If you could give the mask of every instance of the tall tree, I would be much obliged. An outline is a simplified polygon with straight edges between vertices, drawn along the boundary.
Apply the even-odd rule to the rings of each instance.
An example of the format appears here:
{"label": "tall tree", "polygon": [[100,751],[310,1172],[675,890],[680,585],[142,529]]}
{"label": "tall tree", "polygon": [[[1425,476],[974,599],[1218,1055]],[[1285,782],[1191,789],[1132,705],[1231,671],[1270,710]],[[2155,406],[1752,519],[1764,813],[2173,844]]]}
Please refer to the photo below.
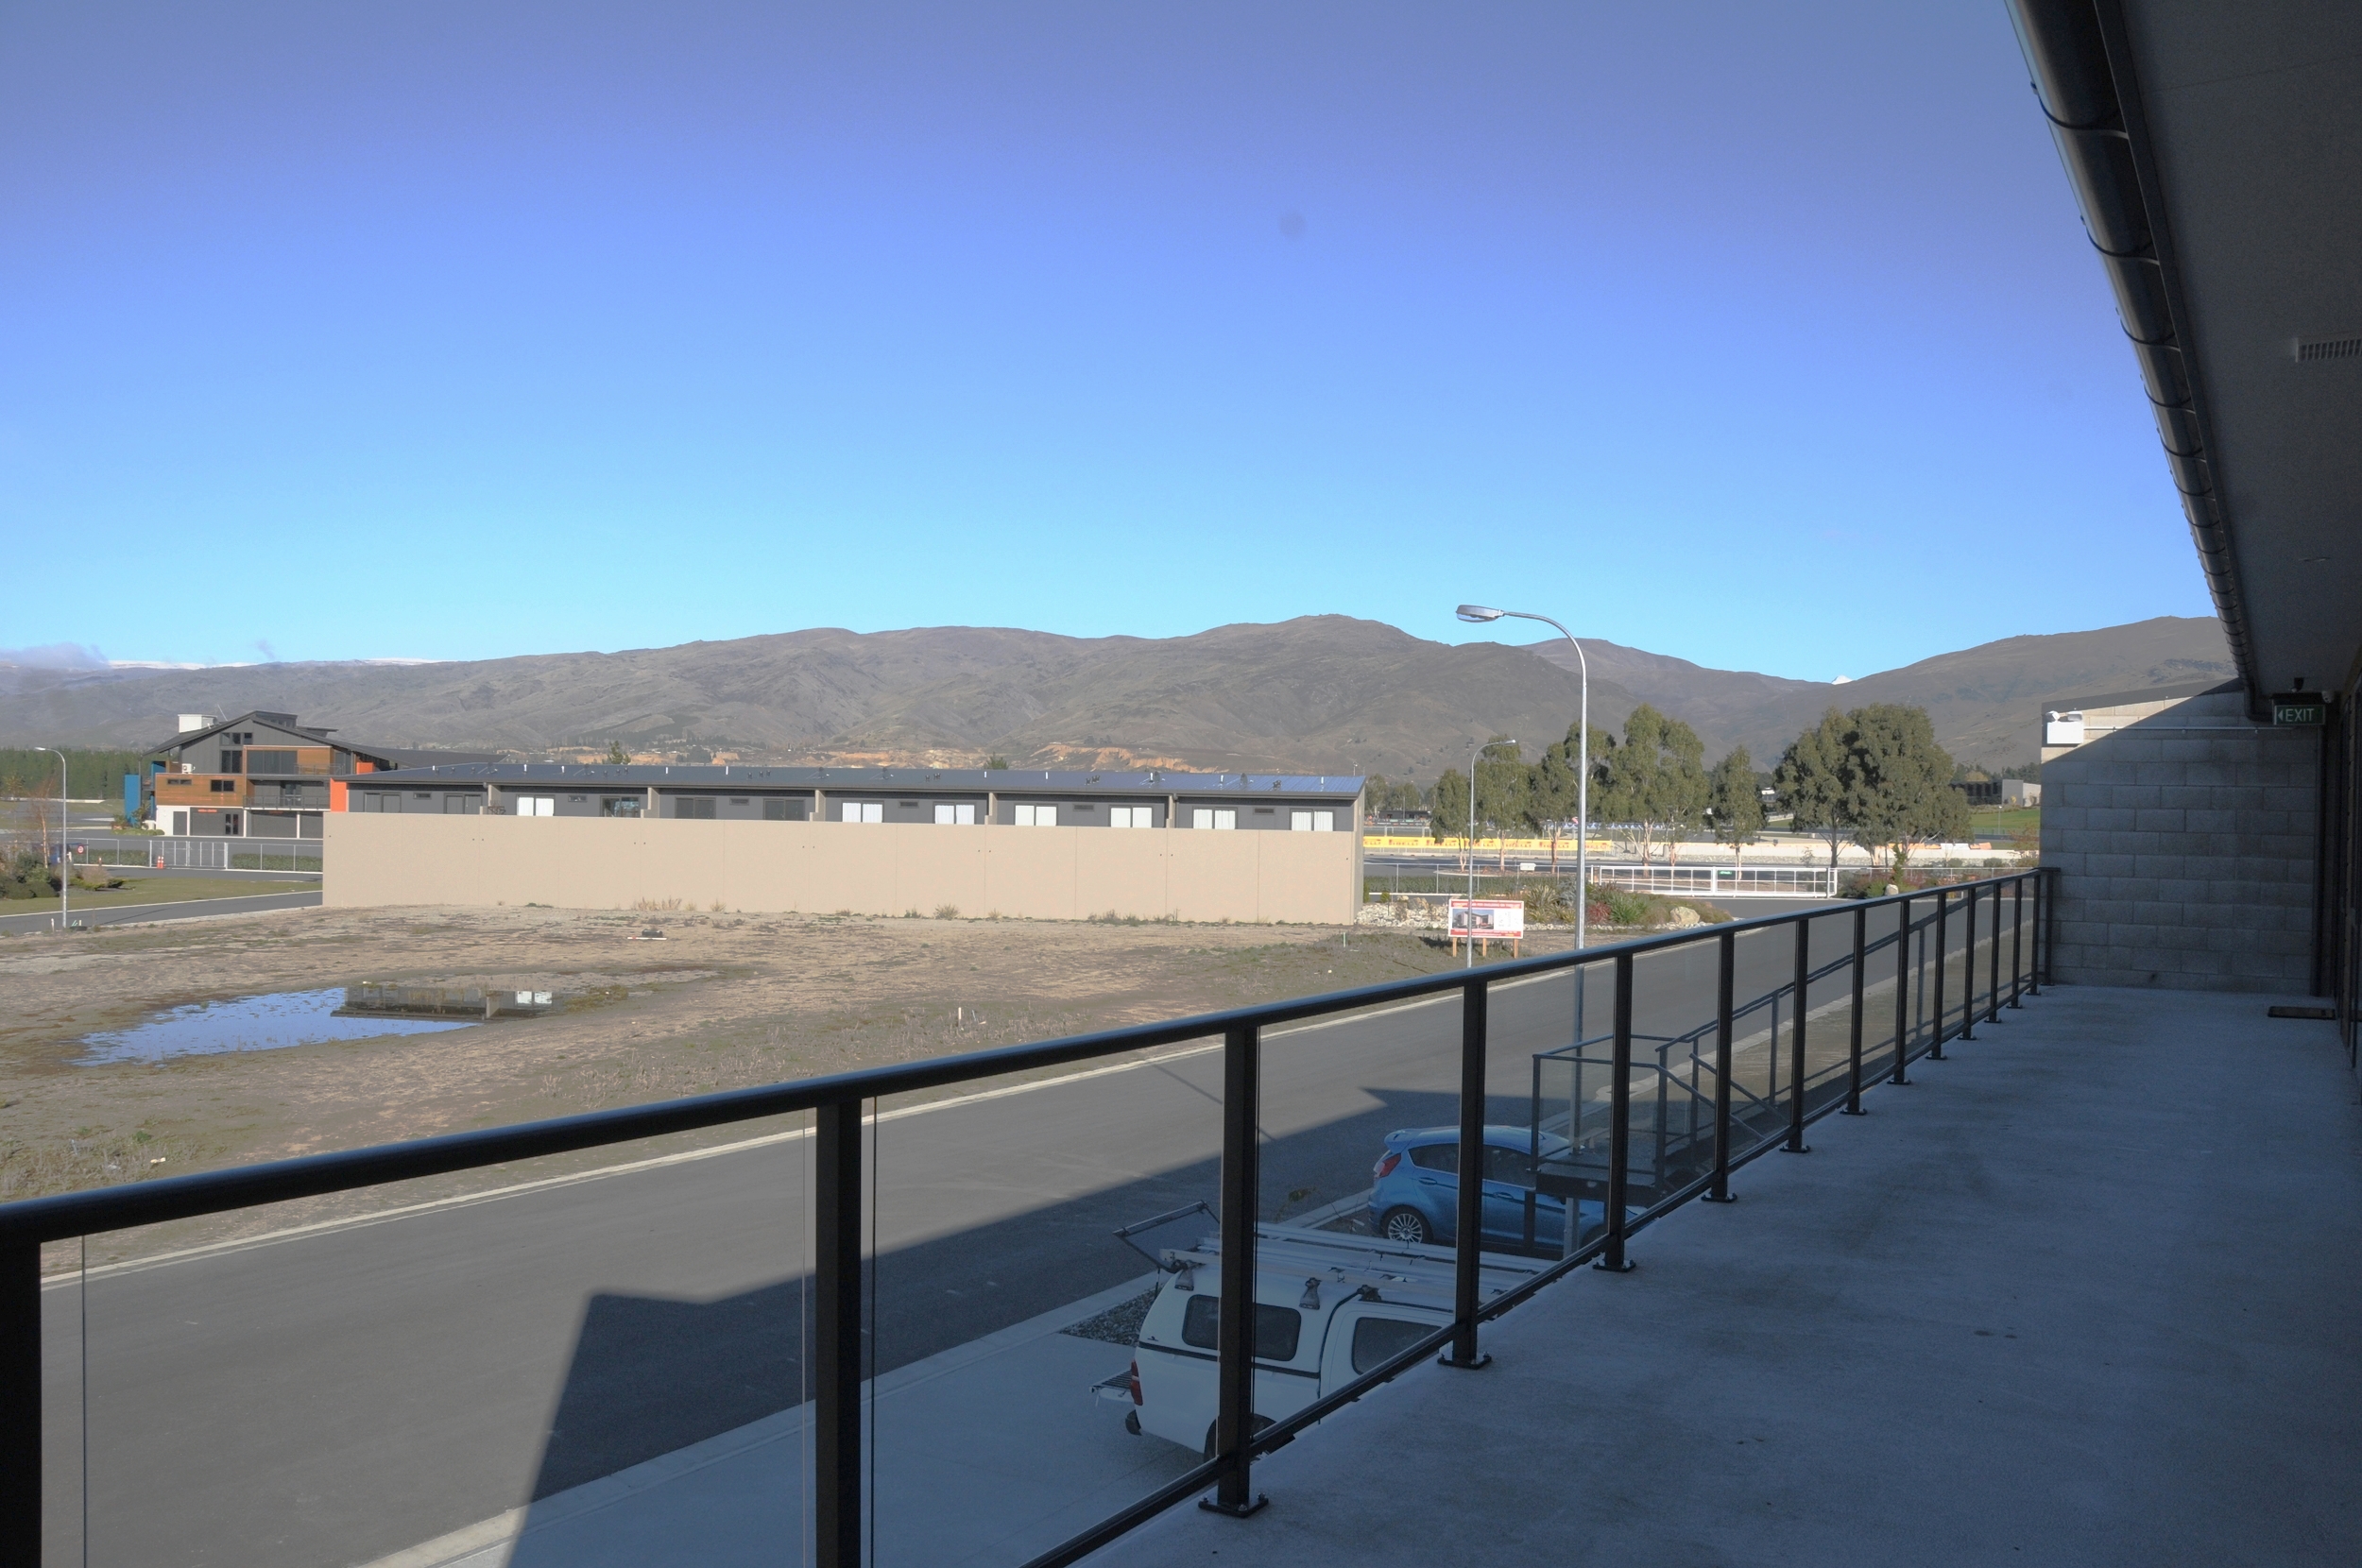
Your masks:
{"label": "tall tree", "polygon": [[1596,799],[1600,815],[1609,822],[1631,825],[1643,863],[1648,860],[1653,824],[1649,810],[1657,759],[1654,729],[1655,708],[1644,704],[1628,718],[1626,732],[1620,740],[1611,736],[1604,750],[1594,749]]}
{"label": "tall tree", "polygon": [[1447,769],[1438,779],[1429,795],[1429,833],[1439,844],[1465,836],[1470,832],[1468,775]]}
{"label": "tall tree", "polygon": [[[1560,841],[1571,824],[1579,833],[1583,826],[1573,822],[1583,804],[1579,770],[1582,758],[1582,724],[1571,725],[1565,740],[1552,744],[1532,768],[1526,800],[1526,823],[1549,841],[1552,871],[1558,870]],[[1594,727],[1590,754],[1595,759],[1602,757],[1612,742],[1605,733]],[[1600,789],[1595,775],[1592,807],[1600,807]]]}
{"label": "tall tree", "polygon": [[1780,804],[1792,813],[1793,826],[1799,830],[1827,834],[1833,877],[1837,865],[1840,843],[1851,824],[1852,801],[1848,791],[1847,771],[1850,731],[1846,717],[1831,707],[1814,728],[1806,731],[1789,743],[1773,774],[1773,785]]}
{"label": "tall tree", "polygon": [[1752,758],[1744,746],[1736,748],[1717,764],[1710,774],[1709,820],[1716,842],[1733,846],[1736,865],[1743,862],[1743,847],[1758,840],[1765,819]]}
{"label": "tall tree", "polygon": [[1703,760],[1703,742],[1686,723],[1668,717],[1660,728],[1661,754],[1652,809],[1667,847],[1669,864],[1677,863],[1680,844],[1687,835],[1703,826],[1711,797],[1711,785]]}
{"label": "tall tree", "polygon": [[1915,840],[1962,840],[1971,828],[1965,793],[1952,787],[1955,761],[1935,741],[1931,722],[1925,709],[1880,703],[1849,712],[1848,785],[1852,799],[1851,823],[1856,842],[1874,852],[1887,849],[1898,878]]}
{"label": "tall tree", "polygon": [[1522,824],[1529,811],[1530,770],[1522,763],[1519,743],[1502,737],[1486,743],[1478,761],[1474,808],[1479,827],[1499,839],[1499,867],[1505,871],[1506,852],[1505,837],[1508,827]]}
{"label": "tall tree", "polygon": [[1664,837],[1674,859],[1681,834],[1701,825],[1708,800],[1708,786],[1703,763],[1703,744],[1690,726],[1643,703],[1628,716],[1621,744],[1610,746],[1600,773],[1616,814],[1639,825],[1641,859],[1646,862],[1654,838]]}

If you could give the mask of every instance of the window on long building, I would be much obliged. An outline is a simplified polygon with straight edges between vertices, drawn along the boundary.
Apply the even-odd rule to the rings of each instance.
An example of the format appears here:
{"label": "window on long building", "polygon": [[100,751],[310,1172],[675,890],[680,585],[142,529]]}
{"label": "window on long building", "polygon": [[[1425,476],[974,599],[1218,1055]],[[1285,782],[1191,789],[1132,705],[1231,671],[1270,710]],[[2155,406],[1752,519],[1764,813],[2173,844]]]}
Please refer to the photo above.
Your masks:
{"label": "window on long building", "polygon": [[1193,808],[1191,813],[1191,825],[1193,829],[1235,829],[1237,826],[1237,812],[1235,809],[1218,809]]}
{"label": "window on long building", "polygon": [[715,801],[710,797],[689,797],[676,800],[673,815],[681,819],[711,820],[715,818]]}
{"label": "window on long building", "polygon": [[1110,826],[1118,827],[1135,827],[1145,828],[1154,827],[1154,809],[1150,807],[1119,807],[1110,808]]}
{"label": "window on long building", "polygon": [[933,808],[933,820],[936,825],[973,825],[975,821],[975,806],[971,803],[936,803]]}
{"label": "window on long building", "polygon": [[1057,825],[1058,808],[1053,805],[1018,804],[1013,807],[1013,824],[1021,827],[1053,827]]}
{"label": "window on long building", "polygon": [[845,801],[840,804],[840,820],[850,823],[864,823],[878,824],[883,821],[883,802]]}
{"label": "window on long building", "polygon": [[1319,831],[1326,832],[1335,830],[1335,813],[1333,810],[1292,810],[1290,827],[1292,831]]}

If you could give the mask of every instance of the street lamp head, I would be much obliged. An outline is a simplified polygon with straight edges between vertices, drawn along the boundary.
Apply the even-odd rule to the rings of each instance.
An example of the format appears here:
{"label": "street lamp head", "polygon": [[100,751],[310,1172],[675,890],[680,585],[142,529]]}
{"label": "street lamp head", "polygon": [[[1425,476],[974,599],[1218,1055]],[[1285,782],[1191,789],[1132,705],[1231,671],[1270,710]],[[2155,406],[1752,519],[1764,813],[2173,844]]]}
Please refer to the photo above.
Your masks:
{"label": "street lamp head", "polygon": [[1480,623],[1492,622],[1501,618],[1505,612],[1498,609],[1473,605],[1461,605],[1456,611],[1458,619],[1463,622]]}

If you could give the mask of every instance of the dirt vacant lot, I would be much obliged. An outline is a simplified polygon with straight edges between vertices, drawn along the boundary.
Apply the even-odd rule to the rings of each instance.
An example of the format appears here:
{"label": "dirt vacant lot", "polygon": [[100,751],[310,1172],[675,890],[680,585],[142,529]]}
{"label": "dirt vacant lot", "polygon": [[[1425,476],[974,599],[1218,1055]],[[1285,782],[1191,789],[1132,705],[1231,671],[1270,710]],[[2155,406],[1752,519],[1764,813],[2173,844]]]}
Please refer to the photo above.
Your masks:
{"label": "dirt vacant lot", "polygon": [[[13,1198],[549,1116],[984,1048],[1326,991],[1438,970],[1455,962],[1430,933],[1329,929],[675,913],[627,914],[529,909],[288,912],[0,941],[0,1197]],[[170,1006],[348,985],[367,980],[599,993],[555,1016],[497,1021],[465,1029],[138,1064],[77,1065],[89,1032],[131,1026]],[[176,1231],[173,1243],[252,1228],[219,1220]],[[381,1193],[328,1202],[335,1213],[385,1202]]]}

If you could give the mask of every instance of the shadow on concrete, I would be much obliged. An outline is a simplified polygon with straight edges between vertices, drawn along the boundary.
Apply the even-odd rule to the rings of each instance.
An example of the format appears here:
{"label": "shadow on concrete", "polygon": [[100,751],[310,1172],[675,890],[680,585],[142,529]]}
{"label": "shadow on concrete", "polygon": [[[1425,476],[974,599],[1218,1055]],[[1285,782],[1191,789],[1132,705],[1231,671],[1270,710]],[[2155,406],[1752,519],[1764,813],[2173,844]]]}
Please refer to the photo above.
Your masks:
{"label": "shadow on concrete", "polygon": [[[531,1493],[535,1502],[804,1403],[809,1276],[797,1275],[704,1303],[606,1293],[589,1298]],[[1115,1287],[1144,1272],[1142,1260],[1110,1234],[1123,1224],[1199,1200],[1212,1202],[1219,1193],[1219,1162],[1205,1160],[892,1252],[873,1260],[868,1288],[872,1315],[864,1376],[877,1376]],[[1455,1095],[1364,1090],[1378,1103],[1347,1116],[1265,1142],[1264,1213],[1305,1207],[1291,1192],[1349,1193],[1367,1186],[1369,1167],[1389,1131],[1456,1119]],[[1523,1120],[1523,1097],[1494,1096],[1487,1119]]]}

